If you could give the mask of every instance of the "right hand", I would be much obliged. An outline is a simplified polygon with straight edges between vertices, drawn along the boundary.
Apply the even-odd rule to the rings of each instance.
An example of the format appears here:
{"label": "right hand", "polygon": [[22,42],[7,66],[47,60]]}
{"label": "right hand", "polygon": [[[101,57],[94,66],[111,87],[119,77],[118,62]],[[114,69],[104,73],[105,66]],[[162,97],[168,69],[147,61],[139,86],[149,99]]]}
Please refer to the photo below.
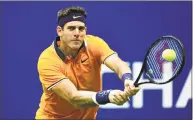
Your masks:
{"label": "right hand", "polygon": [[132,96],[136,95],[136,94],[140,89],[140,87],[136,87],[134,86],[134,82],[132,80],[126,79],[124,83],[125,88],[124,91],[128,96]]}
{"label": "right hand", "polygon": [[122,105],[129,100],[129,97],[125,94],[126,93],[120,90],[111,90],[111,92],[110,92],[108,97],[109,97],[110,102],[115,104],[118,105]]}

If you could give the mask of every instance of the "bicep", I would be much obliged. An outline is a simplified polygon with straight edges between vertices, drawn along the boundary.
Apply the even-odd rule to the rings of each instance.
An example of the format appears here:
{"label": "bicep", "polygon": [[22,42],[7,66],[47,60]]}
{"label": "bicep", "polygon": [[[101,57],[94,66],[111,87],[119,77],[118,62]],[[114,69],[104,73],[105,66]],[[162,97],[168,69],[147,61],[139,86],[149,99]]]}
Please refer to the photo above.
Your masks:
{"label": "bicep", "polygon": [[119,77],[120,79],[123,73],[131,72],[130,67],[129,69],[128,64],[120,59],[117,54],[112,54],[114,55],[109,56],[104,62],[105,65],[116,73],[117,73]]}
{"label": "bicep", "polygon": [[67,77],[62,73],[62,70],[60,66],[60,63],[56,62],[51,59],[40,59],[38,62],[38,70],[40,81],[48,90],[48,86],[49,87],[59,81]]}
{"label": "bicep", "polygon": [[43,59],[38,62],[38,69],[40,77],[40,80],[44,86],[45,86],[47,90],[52,91],[62,98],[70,102],[70,104],[74,96],[76,96],[77,92],[77,89],[73,83],[62,73],[62,68],[61,70],[60,64],[55,63],[52,61]]}
{"label": "bicep", "polygon": [[112,70],[116,72],[119,66],[123,61],[119,58],[117,54],[114,54],[105,59],[104,64]]}
{"label": "bicep", "polygon": [[66,78],[67,79],[63,79],[54,85],[51,89],[51,90],[61,97],[65,99],[70,102],[70,101],[74,98],[72,97],[76,95],[73,95],[77,93],[77,89],[73,83],[68,79]]}

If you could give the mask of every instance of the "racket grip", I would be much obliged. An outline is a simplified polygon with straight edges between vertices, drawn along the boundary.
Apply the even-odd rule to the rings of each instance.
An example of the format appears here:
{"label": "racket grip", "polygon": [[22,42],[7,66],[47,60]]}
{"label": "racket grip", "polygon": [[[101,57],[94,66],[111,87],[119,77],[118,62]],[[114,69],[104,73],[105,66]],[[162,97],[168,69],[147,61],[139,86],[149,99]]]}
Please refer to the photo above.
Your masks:
{"label": "racket grip", "polygon": [[139,84],[135,82],[134,85],[136,87],[140,86],[139,85]]}

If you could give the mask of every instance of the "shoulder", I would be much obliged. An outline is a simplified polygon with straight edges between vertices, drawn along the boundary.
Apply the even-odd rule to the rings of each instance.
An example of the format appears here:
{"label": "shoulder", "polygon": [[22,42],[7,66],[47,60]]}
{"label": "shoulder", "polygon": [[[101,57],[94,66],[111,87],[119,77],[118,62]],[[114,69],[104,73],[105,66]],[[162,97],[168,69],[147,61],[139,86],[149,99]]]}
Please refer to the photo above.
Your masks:
{"label": "shoulder", "polygon": [[96,46],[97,47],[103,45],[103,44],[107,44],[103,39],[97,36],[91,35],[86,35],[85,40],[88,46]]}
{"label": "shoulder", "polygon": [[87,34],[85,38],[87,40],[93,40],[102,39],[97,36]]}
{"label": "shoulder", "polygon": [[50,46],[43,51],[40,55],[38,61],[38,67],[44,67],[42,66],[46,67],[45,66],[53,65],[56,64],[54,65],[61,64],[59,63],[63,60],[60,60],[60,59],[57,55],[54,49],[53,45]]}
{"label": "shoulder", "polygon": [[51,57],[52,56],[54,56],[54,49],[52,45],[49,46],[49,47],[44,50],[43,51],[40,55],[39,58],[39,60]]}

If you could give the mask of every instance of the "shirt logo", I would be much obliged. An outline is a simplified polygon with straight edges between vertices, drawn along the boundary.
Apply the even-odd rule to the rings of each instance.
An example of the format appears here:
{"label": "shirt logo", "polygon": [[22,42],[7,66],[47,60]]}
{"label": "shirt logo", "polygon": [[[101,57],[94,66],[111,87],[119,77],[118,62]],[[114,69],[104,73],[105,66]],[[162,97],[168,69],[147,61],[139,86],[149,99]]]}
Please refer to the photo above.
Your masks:
{"label": "shirt logo", "polygon": [[81,60],[81,63],[85,63],[83,62],[87,61],[88,57],[87,59]]}
{"label": "shirt logo", "polygon": [[78,18],[83,16],[73,16],[73,20],[74,19]]}

